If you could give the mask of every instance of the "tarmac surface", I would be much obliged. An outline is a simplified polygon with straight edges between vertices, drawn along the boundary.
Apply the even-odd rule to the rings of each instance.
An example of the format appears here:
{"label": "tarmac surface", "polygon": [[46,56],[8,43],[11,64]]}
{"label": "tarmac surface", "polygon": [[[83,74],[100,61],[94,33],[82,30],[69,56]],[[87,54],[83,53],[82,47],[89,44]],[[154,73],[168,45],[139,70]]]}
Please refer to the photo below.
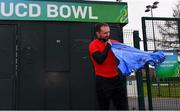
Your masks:
{"label": "tarmac surface", "polygon": [[[180,110],[180,98],[152,98],[153,110]],[[129,106],[129,110],[136,110],[140,109],[138,107],[138,98],[136,97],[130,97],[128,98]],[[144,98],[145,102],[145,110],[148,110],[148,98],[146,97]]]}

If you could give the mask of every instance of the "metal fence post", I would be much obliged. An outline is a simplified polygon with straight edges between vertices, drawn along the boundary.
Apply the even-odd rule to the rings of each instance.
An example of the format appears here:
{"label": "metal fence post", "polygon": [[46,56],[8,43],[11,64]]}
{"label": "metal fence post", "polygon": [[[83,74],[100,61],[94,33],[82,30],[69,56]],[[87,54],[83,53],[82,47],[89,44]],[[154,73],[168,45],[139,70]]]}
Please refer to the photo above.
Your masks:
{"label": "metal fence post", "polygon": [[178,19],[177,23],[178,27],[178,31],[179,43],[180,45],[180,19]]}
{"label": "metal fence post", "polygon": [[[146,72],[146,78],[147,84],[147,88],[148,92],[147,90],[148,98],[148,102],[149,110],[153,110],[152,101],[152,96],[151,85],[151,81],[149,73],[149,66],[147,65],[145,66]],[[147,51],[148,50],[147,47],[147,42],[146,31],[145,18],[142,18],[142,24],[143,36],[144,50]]]}
{"label": "metal fence post", "polygon": [[[142,73],[143,72],[139,71],[135,73],[136,75],[137,86],[138,96],[138,100],[139,110],[145,110],[144,95],[143,81],[142,77]],[[138,31],[134,31],[133,33],[133,37],[134,47],[140,49],[140,46],[139,41],[140,43],[139,32]]]}

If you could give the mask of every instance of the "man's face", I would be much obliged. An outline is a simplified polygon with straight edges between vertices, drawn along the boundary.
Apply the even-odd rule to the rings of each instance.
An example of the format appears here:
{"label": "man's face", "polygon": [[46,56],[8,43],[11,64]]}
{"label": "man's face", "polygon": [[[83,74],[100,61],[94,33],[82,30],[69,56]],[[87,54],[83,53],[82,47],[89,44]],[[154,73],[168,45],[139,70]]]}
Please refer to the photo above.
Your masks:
{"label": "man's face", "polygon": [[98,32],[96,32],[98,38],[101,39],[108,40],[110,36],[110,30],[109,26],[103,26],[99,29],[102,29]]}

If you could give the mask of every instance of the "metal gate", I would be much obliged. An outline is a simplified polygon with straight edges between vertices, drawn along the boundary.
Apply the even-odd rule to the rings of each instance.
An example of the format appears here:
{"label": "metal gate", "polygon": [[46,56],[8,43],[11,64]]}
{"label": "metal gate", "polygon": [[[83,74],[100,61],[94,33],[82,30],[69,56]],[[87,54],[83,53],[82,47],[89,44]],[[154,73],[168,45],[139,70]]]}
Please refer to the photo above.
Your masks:
{"label": "metal gate", "polygon": [[[144,94],[145,98],[148,97],[148,99],[145,99],[145,102],[148,102],[148,107],[146,104],[146,109],[163,110],[179,110],[180,108],[180,77],[178,73],[179,71],[177,72],[176,76],[170,77],[158,77],[156,71],[154,67],[147,67],[147,69],[144,73],[144,79],[143,77],[144,83]],[[143,37],[144,49],[146,51],[151,51],[151,52],[160,50],[169,51],[173,51],[177,52],[178,58],[178,62],[180,62],[180,19],[178,18],[161,18],[143,17],[142,20]]]}
{"label": "metal gate", "polygon": [[[17,21],[0,21],[0,91],[0,109],[95,109],[94,79],[93,72],[90,62],[88,58],[88,44],[91,40],[92,28],[93,24],[88,24],[78,23],[78,28],[76,23],[54,22],[45,22]],[[83,26],[84,31],[82,33],[81,30]]]}
{"label": "metal gate", "polygon": [[15,107],[15,92],[16,74],[17,74],[16,71],[16,36],[17,26],[15,25],[0,24],[0,60],[0,96],[0,108],[3,109],[11,109]]}

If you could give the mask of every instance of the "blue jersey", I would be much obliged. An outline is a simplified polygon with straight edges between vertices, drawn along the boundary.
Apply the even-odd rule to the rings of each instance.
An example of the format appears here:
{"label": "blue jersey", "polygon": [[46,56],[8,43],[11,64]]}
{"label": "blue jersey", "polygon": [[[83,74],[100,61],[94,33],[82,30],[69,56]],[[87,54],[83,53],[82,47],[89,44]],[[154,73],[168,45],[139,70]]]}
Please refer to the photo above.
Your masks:
{"label": "blue jersey", "polygon": [[159,64],[164,61],[165,57],[164,53],[162,52],[164,51],[160,51],[154,52],[155,53],[143,51],[133,47],[129,46],[126,45],[118,42],[113,42],[111,47],[113,52],[116,57],[120,62],[118,65],[118,67],[121,71],[123,75],[128,76],[133,72],[141,69],[144,68],[145,64],[149,64],[153,66],[157,66]]}

